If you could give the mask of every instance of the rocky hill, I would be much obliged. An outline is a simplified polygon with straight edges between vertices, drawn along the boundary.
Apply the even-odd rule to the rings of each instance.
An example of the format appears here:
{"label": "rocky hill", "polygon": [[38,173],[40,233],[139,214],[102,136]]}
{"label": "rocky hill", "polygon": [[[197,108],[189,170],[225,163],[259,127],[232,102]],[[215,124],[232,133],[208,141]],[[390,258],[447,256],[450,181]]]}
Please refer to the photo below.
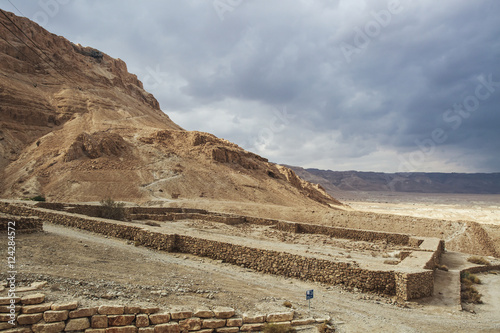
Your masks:
{"label": "rocky hill", "polygon": [[478,173],[474,174],[458,173],[390,173],[370,172],[348,171],[337,171],[313,169],[305,169],[298,167],[290,167],[301,177],[311,182],[319,184],[325,188],[329,193],[334,193],[341,190],[348,191],[386,191],[405,192],[428,193],[451,193],[484,194],[500,194],[500,173]]}
{"label": "rocky hill", "polygon": [[128,73],[126,64],[121,60],[112,58],[98,50],[72,43],[64,38],[50,33],[28,19],[6,12],[0,16],[0,196],[4,198],[20,198],[43,194],[48,200],[67,201],[94,201],[109,197],[118,200],[140,202],[195,198],[289,205],[342,205],[317,185],[311,184],[301,179],[289,168],[271,163],[264,158],[244,150],[236,145],[207,133],[185,131],[177,125],[162,111],[156,99],[143,89],[142,84],[135,75]]}

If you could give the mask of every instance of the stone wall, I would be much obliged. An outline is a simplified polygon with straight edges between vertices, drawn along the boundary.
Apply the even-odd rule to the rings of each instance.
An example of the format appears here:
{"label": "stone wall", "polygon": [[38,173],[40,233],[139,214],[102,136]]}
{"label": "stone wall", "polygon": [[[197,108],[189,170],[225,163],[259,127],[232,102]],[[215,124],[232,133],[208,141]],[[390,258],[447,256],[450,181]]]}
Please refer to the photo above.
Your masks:
{"label": "stone wall", "polygon": [[432,295],[433,280],[428,277],[434,272],[425,270],[421,267],[416,273],[400,273],[393,270],[378,271],[359,268],[349,263],[332,261],[321,259],[262,249],[174,234],[165,234],[148,230],[122,222],[100,219],[78,215],[17,206],[0,203],[0,211],[16,215],[36,215],[43,220],[48,222],[77,228],[105,235],[134,241],[136,245],[140,245],[160,250],[183,253],[206,257],[241,266],[265,273],[273,274],[329,284],[340,284],[365,291],[379,292],[389,295],[395,295],[405,300]]}
{"label": "stone wall", "polygon": [[412,273],[402,272],[396,272],[395,276],[396,284],[396,293],[397,297],[403,300],[407,300],[416,299],[424,297],[432,296],[434,287],[434,270],[428,270],[426,271]]}
{"label": "stone wall", "polygon": [[241,332],[262,331],[267,323],[287,327],[298,327],[317,323],[314,318],[296,319],[297,315],[292,311],[280,313],[249,315],[237,315],[235,309],[223,307],[188,310],[184,309],[164,311],[156,307],[149,307],[106,305],[101,305],[97,307],[79,307],[77,302],[57,303],[46,301],[44,294],[34,294],[26,296],[13,298],[0,297],[0,330],[9,333],[43,333],[47,332],[54,333],[66,331],[76,331],[88,333],[178,333],[183,332],[216,333],[234,333]]}
{"label": "stone wall", "polygon": [[241,266],[265,273],[331,284],[340,284],[365,291],[379,292],[391,295],[395,294],[394,271],[373,271],[354,267],[351,263],[337,262],[269,250],[260,249],[186,236],[177,235],[176,251],[206,257]]}
{"label": "stone wall", "polygon": [[[39,218],[35,217],[25,217],[21,218],[13,216],[14,217],[0,217],[0,233],[8,233],[9,229],[9,226],[14,228],[15,234],[26,233],[32,233],[39,232],[43,231],[43,222]],[[16,224],[9,224],[9,222],[13,222]]]}
{"label": "stone wall", "polygon": [[[210,221],[232,225],[247,223],[251,224],[272,226],[281,231],[296,233],[321,234],[335,238],[348,239],[371,242],[382,241],[392,244],[399,245],[418,246],[418,243],[410,244],[410,236],[405,234],[383,232],[335,227],[324,226],[311,224],[278,220],[228,214],[209,212],[205,210],[185,208],[157,207],[129,207],[125,209],[129,216],[135,220],[175,221],[189,219]],[[85,215],[93,217],[100,217],[101,206],[53,203],[42,202],[37,204],[37,207]]]}

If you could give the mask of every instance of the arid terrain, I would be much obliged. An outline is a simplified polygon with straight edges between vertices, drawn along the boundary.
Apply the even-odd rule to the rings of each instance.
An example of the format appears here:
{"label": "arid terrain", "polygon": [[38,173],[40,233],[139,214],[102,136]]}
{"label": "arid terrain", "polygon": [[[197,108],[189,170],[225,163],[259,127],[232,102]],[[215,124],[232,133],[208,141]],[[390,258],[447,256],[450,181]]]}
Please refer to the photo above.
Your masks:
{"label": "arid terrain", "polygon": [[[469,331],[494,332],[500,328],[500,320],[498,316],[500,277],[496,272],[478,274],[483,282],[479,287],[484,304],[476,305],[462,303],[461,309],[459,296],[451,290],[447,275],[470,265],[466,260],[470,255],[449,251],[444,255],[442,260],[449,268],[449,272],[437,271],[434,296],[414,301],[399,303],[387,296],[346,290],[340,286],[334,286],[265,274],[218,261],[184,254],[168,253],[137,247],[133,243],[83,231],[45,223],[43,234],[20,235],[17,239],[18,247],[17,253],[21,284],[27,285],[35,281],[48,281],[43,290],[54,300],[78,300],[82,305],[105,304],[138,304],[164,307],[231,306],[241,312],[263,312],[287,310],[283,303],[289,300],[301,316],[330,317],[338,332],[384,331],[391,332],[465,332]],[[192,235],[201,234],[205,237],[242,239],[241,244],[259,242],[283,249],[287,247],[295,247],[314,256],[325,255],[343,256],[350,254],[353,258],[362,262],[364,255],[371,263],[382,262],[382,255],[399,249],[375,244],[334,240],[324,236],[281,233],[264,227],[231,227],[220,223],[197,221],[161,223],[162,227]],[[304,296],[307,289],[315,289],[315,294],[310,311]],[[5,252],[7,247],[2,242],[0,251]],[[491,256],[492,263],[500,262]],[[294,217],[303,215],[295,212]]]}
{"label": "arid terrain", "polygon": [[[434,285],[432,296],[407,301],[386,295],[396,295],[394,266],[404,260],[397,256],[420,245],[396,245],[385,242],[334,238],[325,234],[291,232],[254,224],[228,225],[199,217],[172,221],[138,219],[117,222],[93,215],[92,226],[122,227],[148,236],[155,232],[218,242],[276,253],[293,255],[332,262],[339,261],[347,267],[374,269],[392,276],[391,294],[364,292],[341,284],[331,285],[264,273],[203,256],[156,250],[165,244],[150,248],[144,246],[135,238],[124,239],[99,233],[68,227],[43,218],[43,232],[16,235],[17,286],[22,287],[42,281],[37,290],[46,294],[48,301],[76,300],[83,306],[110,304],[133,304],[163,307],[232,306],[239,312],[257,313],[288,310],[283,303],[289,300],[299,316],[329,319],[338,332],[499,332],[500,276],[496,270],[478,274],[483,283],[478,286],[484,304],[465,304],[460,301],[460,271],[474,267],[467,259],[473,255],[480,256],[497,266],[500,261],[499,195],[408,194],[385,192],[336,192],[333,197],[322,186],[308,182],[287,167],[273,163],[228,141],[207,133],[184,130],[172,121],[135,75],[128,72],[125,63],[90,47],[85,47],[52,34],[27,19],[8,13],[0,18],[0,191],[1,205],[7,210],[7,202],[33,212],[29,198],[37,197],[50,203],[99,205],[99,201],[108,198],[125,203],[128,207],[193,209],[257,219],[275,219],[286,225],[308,224],[318,228],[343,229],[355,233],[390,233],[406,237],[432,238],[440,251],[422,249],[423,255],[441,254],[443,240],[446,250],[440,262],[448,268],[436,270],[435,260],[430,268],[419,267]],[[23,29],[46,55],[45,59],[8,30]],[[0,253],[8,253],[7,235],[1,232]],[[315,295],[310,308],[305,299],[305,290],[314,289]],[[0,277],[6,282],[6,255],[2,255]],[[76,220],[84,216],[64,213],[67,220]],[[5,212],[0,214],[3,222],[15,217]],[[403,267],[401,271],[414,273],[415,267]],[[0,296],[6,296],[7,289],[0,285]]]}

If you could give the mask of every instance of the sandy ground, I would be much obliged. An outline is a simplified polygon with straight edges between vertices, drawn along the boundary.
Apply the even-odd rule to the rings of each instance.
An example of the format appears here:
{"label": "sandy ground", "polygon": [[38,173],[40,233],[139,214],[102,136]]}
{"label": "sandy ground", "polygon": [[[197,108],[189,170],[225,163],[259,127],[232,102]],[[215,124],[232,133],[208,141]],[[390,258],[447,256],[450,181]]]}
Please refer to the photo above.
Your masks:
{"label": "sandy ground", "polygon": [[[76,299],[85,305],[108,303],[156,305],[167,309],[179,305],[189,307],[222,305],[235,307],[240,312],[250,311],[265,312],[284,310],[283,302],[288,299],[303,316],[331,317],[338,332],[467,332],[471,331],[496,332],[500,329],[500,319],[498,315],[498,295],[500,275],[487,275],[481,288],[486,304],[474,306],[475,314],[457,309],[442,302],[433,303],[432,298],[407,303],[404,307],[393,305],[391,299],[372,294],[346,292],[342,288],[257,273],[243,268],[207,259],[184,255],[164,253],[134,246],[123,241],[58,226],[46,224],[44,234],[18,235],[17,241],[18,279],[20,285],[42,280],[50,282],[45,289],[50,299]],[[315,289],[315,294],[310,312],[304,296],[307,289]],[[0,242],[0,251],[5,254],[7,250],[6,242]]]}

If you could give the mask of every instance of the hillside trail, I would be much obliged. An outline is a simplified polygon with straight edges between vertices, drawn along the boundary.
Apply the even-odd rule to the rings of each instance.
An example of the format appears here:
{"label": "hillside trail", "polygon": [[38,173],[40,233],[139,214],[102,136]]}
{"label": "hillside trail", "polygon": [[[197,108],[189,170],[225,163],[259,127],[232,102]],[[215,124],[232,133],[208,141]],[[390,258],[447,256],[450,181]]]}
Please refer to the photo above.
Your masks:
{"label": "hillside trail", "polygon": [[[78,295],[84,304],[93,301],[81,297],[84,284],[100,285],[103,293],[122,285],[129,287],[115,302],[136,301],[135,295],[141,295],[142,302],[193,307],[201,305],[218,305],[231,306],[241,311],[264,312],[288,310],[282,306],[283,300],[289,300],[297,311],[305,316],[324,318],[330,315],[338,332],[459,332],[472,331],[493,332],[500,327],[500,320],[494,307],[475,310],[477,315],[444,307],[408,302],[404,308],[389,304],[390,299],[371,294],[348,292],[339,287],[263,274],[240,267],[208,259],[173,253],[165,253],[131,245],[124,241],[69,228],[44,223],[44,234],[19,235],[19,261],[26,274],[35,273],[39,276],[60,277],[70,281],[62,287],[54,286],[49,293],[56,295],[58,289],[62,290],[59,294]],[[181,294],[179,287],[187,285],[197,289],[217,291],[212,299],[191,292]],[[153,295],[153,289],[167,289],[170,285],[177,292],[167,292],[161,297]],[[307,289],[314,289],[315,295],[309,310],[305,295]],[[499,276],[492,276],[492,283],[499,283]],[[3,251],[4,244],[0,244],[0,250]],[[484,284],[485,289],[489,290],[489,285]]]}

